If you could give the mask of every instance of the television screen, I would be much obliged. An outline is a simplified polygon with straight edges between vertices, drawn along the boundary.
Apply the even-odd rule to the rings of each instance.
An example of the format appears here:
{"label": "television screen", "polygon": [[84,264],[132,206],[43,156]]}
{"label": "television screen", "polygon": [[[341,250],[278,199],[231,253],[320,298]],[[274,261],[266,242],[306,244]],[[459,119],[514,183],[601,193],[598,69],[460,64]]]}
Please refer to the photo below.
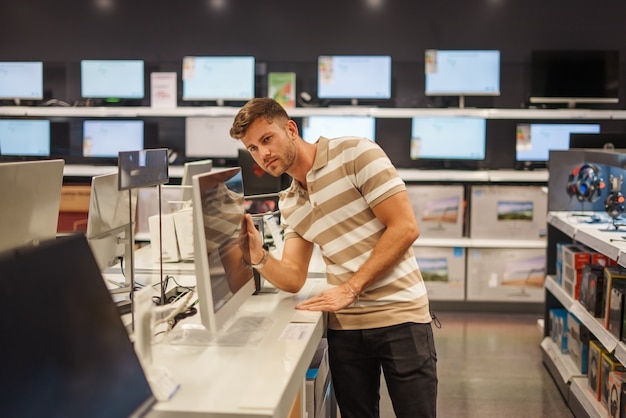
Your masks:
{"label": "television screen", "polygon": [[0,155],[7,156],[34,156],[45,157],[50,156],[50,120],[37,120],[21,119],[17,120],[7,119],[0,119]]}
{"label": "television screen", "polygon": [[600,133],[600,124],[518,124],[516,136],[516,160],[520,162],[533,161],[544,162],[549,160],[549,150],[565,150],[569,149],[570,133]]}
{"label": "television screen", "polygon": [[0,99],[11,99],[38,100],[43,99],[43,62],[39,61],[31,62],[0,62]]}
{"label": "television screen", "polygon": [[464,95],[481,96],[495,96],[500,95],[500,51],[496,50],[427,50],[425,54],[425,94],[431,96],[460,96]]}
{"label": "television screen", "polygon": [[117,158],[120,151],[127,151],[144,149],[144,122],[141,120],[85,120],[83,123],[83,157],[96,157]]}
{"label": "television screen", "polygon": [[538,50],[532,52],[531,65],[531,86],[530,103],[568,103],[571,107],[577,103],[617,103],[619,99],[619,52],[607,50]]}
{"label": "television screen", "polygon": [[231,137],[229,132],[233,122],[233,117],[217,117],[211,116],[203,117],[187,117],[185,120],[185,157],[214,158],[237,158],[240,149],[246,149],[241,141]]}
{"label": "television screen", "polygon": [[321,99],[391,99],[391,65],[392,61],[390,56],[376,56],[372,55],[356,56],[327,55],[318,57],[317,86],[317,96]]}
{"label": "television screen", "polygon": [[245,101],[255,97],[255,58],[251,56],[187,56],[183,58],[182,81],[182,99],[186,101],[222,101],[226,100]]}
{"label": "television screen", "polygon": [[410,154],[411,159],[468,160],[484,160],[486,150],[486,119],[477,117],[412,117],[412,124]]}
{"label": "television screen", "polygon": [[304,140],[310,143],[315,143],[321,135],[330,139],[343,136],[354,136],[366,138],[375,141],[375,118],[368,116],[310,116],[303,118],[302,129],[302,136]]}
{"label": "television screen", "polygon": [[106,99],[144,99],[144,60],[81,60],[81,97],[85,98]]}

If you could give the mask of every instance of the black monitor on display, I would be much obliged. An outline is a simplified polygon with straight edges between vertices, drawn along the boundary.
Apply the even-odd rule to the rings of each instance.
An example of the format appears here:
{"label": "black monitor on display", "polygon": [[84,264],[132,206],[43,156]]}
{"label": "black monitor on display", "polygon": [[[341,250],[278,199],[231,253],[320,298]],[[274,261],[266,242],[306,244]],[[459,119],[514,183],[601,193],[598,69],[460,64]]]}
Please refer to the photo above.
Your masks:
{"label": "black monitor on display", "polygon": [[436,116],[432,117],[412,117],[410,149],[410,158],[417,161],[428,160],[440,161],[444,167],[457,165],[460,167],[472,161],[476,163],[485,159],[486,151],[486,119],[478,117],[467,117],[463,116],[443,117]]}
{"label": "black monitor on display", "polygon": [[214,101],[219,105],[223,105],[225,101],[244,102],[255,97],[255,58],[251,56],[185,56],[183,60],[182,77],[182,101]]}
{"label": "black monitor on display", "polygon": [[101,99],[106,103],[120,103],[130,104],[141,101],[145,95],[145,73],[143,60],[81,60],[81,97],[85,99]]}
{"label": "black monitor on display", "polygon": [[51,124],[49,120],[24,119],[0,119],[0,156],[23,157],[28,158],[49,157],[51,152]]}
{"label": "black monitor on display", "polygon": [[0,306],[0,315],[6,320],[0,321],[0,332],[6,340],[0,347],[0,355],[7,360],[2,367],[0,411],[5,417],[135,417],[144,416],[155,402],[150,386],[124,326],[84,235],[77,234],[43,242],[37,246],[17,248],[0,254],[0,293],[4,295],[27,295],[27,301],[20,297],[8,297]]}
{"label": "black monitor on display", "polygon": [[250,213],[262,213],[274,211],[278,209],[278,197],[250,198],[258,195],[275,194],[288,187],[291,181],[291,177],[285,173],[279,177],[275,177],[263,170],[254,160],[251,154],[246,150],[240,150],[238,160],[238,164],[241,170],[241,174],[243,181],[245,197],[248,197],[245,202],[246,211]]}
{"label": "black monitor on display", "polygon": [[626,149],[626,132],[602,132],[600,133],[574,133],[570,134],[569,147],[571,149],[584,148],[598,148],[610,150],[613,149],[619,149],[621,150]]}
{"label": "black monitor on display", "polygon": [[378,55],[324,55],[318,57],[317,68],[317,98],[334,101],[348,100],[353,106],[363,100],[372,101],[380,101],[392,99],[392,56]]}
{"label": "black monitor on display", "polygon": [[500,96],[500,50],[439,50],[431,49],[425,51],[425,96],[459,96],[459,107],[464,107],[464,96]]}
{"label": "black monitor on display", "polygon": [[16,104],[20,104],[20,100],[39,100],[43,99],[43,61],[2,61],[0,64],[0,100],[14,100]]}
{"label": "black monitor on display", "polygon": [[620,77],[619,60],[619,51],[615,50],[537,50],[532,52],[531,67],[531,87],[530,102],[548,104],[566,104],[570,107],[574,107],[579,103],[619,103],[619,81]]}
{"label": "black monitor on display", "polygon": [[345,136],[353,136],[366,138],[375,141],[376,119],[371,116],[344,116],[338,115],[326,116],[316,115],[303,118],[302,125],[302,138],[309,143],[315,143],[321,135],[330,139]]}

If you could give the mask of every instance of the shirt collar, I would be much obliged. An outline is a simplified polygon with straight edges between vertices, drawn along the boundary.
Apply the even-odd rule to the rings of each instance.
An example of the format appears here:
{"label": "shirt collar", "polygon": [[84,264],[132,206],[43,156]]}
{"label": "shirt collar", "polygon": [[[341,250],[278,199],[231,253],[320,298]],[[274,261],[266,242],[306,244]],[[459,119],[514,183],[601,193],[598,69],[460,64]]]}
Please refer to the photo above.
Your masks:
{"label": "shirt collar", "polygon": [[315,160],[311,172],[322,168],[326,166],[328,162],[329,146],[329,139],[321,135],[317,143],[317,148]]}

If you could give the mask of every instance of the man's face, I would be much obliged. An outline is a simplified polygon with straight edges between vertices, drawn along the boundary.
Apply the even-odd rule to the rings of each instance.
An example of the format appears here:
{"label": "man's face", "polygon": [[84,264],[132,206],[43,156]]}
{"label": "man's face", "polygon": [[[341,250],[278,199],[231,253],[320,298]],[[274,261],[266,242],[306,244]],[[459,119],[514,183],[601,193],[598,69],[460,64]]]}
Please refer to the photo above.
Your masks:
{"label": "man's face", "polygon": [[257,118],[248,128],[245,135],[241,140],[256,161],[265,171],[274,176],[277,177],[288,171],[292,166],[296,158],[297,152],[297,148],[295,142],[297,132],[294,128],[295,123],[291,121],[275,121],[270,123],[263,118]]}

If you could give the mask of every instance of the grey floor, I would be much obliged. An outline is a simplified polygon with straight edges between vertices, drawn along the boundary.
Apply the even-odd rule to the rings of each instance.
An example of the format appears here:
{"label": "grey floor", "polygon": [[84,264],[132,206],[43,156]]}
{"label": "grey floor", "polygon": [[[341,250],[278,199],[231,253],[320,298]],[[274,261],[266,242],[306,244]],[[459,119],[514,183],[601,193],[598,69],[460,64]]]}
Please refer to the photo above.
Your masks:
{"label": "grey floor", "polygon": [[[569,418],[573,417],[550,375],[542,364],[540,346],[543,333],[537,322],[541,315],[531,314],[519,314],[436,312],[443,327],[434,329],[438,359],[438,418],[511,418],[532,417]],[[384,387],[381,393],[381,418],[396,417]]]}

